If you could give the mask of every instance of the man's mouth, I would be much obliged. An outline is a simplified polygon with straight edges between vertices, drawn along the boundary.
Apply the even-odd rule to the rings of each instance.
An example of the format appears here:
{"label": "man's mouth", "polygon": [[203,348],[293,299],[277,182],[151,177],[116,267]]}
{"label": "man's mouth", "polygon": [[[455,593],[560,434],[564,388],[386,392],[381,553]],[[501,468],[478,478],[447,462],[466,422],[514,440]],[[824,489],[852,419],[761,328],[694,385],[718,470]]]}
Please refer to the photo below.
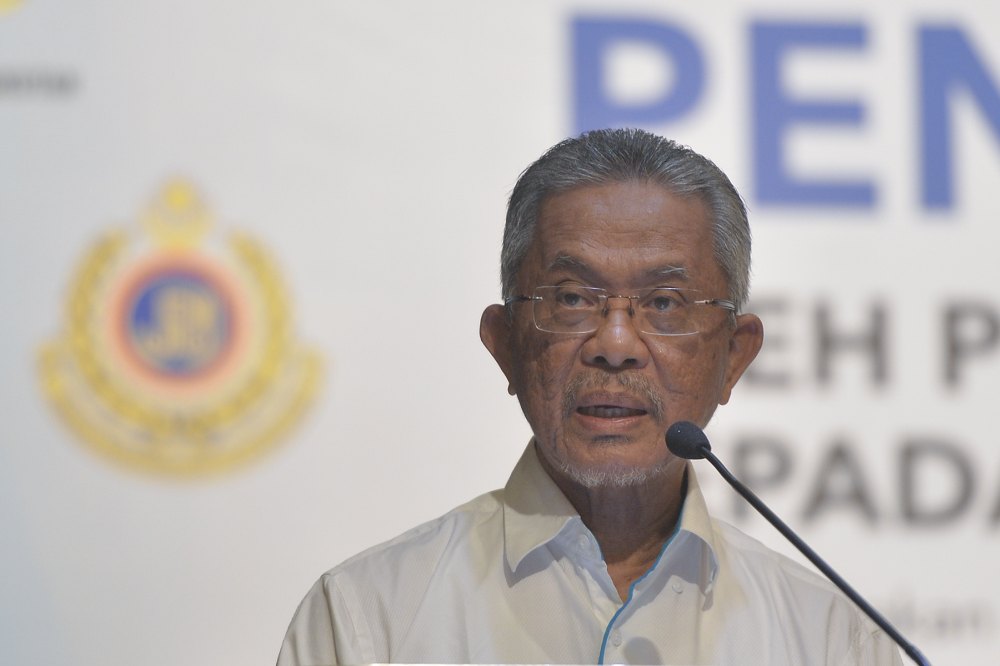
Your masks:
{"label": "man's mouth", "polygon": [[615,405],[593,405],[578,407],[576,411],[581,415],[599,418],[614,419],[642,416],[647,414],[647,410],[624,407]]}
{"label": "man's mouth", "polygon": [[662,400],[650,380],[640,374],[631,373],[615,375],[588,373],[575,377],[566,388],[563,398],[563,414],[566,419],[575,416],[591,419],[590,424],[596,428],[602,423],[609,427],[617,420],[620,427],[629,427],[645,421],[644,417],[649,417],[659,423],[663,418],[664,408]]}

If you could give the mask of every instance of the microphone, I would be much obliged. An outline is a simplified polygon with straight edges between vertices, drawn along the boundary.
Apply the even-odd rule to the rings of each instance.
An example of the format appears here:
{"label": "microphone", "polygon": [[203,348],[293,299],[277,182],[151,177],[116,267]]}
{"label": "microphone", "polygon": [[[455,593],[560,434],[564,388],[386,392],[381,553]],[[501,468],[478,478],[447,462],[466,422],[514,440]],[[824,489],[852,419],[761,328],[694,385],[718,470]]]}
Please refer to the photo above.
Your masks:
{"label": "microphone", "polygon": [[681,458],[693,460],[705,458],[715,467],[723,478],[782,534],[873,621],[894,640],[897,645],[916,663],[922,666],[931,666],[927,660],[913,644],[908,641],[877,611],[748,488],[737,479],[711,451],[711,446],[707,437],[700,427],[690,421],[679,421],[670,426],[666,434],[666,444],[671,453]]}

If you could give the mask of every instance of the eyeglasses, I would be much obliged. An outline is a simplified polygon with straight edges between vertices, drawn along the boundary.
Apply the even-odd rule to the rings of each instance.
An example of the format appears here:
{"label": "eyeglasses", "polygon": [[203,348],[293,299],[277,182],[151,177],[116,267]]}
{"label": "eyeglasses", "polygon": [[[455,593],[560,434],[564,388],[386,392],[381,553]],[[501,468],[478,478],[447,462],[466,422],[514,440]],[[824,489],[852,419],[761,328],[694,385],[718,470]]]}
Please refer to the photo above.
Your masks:
{"label": "eyeglasses", "polygon": [[640,333],[667,336],[691,335],[708,329],[712,325],[713,306],[734,313],[737,308],[733,301],[722,299],[695,300],[699,292],[690,289],[659,287],[634,295],[612,295],[606,289],[569,284],[557,286],[540,286],[535,288],[532,296],[520,295],[505,299],[505,305],[531,301],[534,324],[539,330],[555,333],[591,333],[598,329],[608,312],[608,300],[613,299],[628,299],[628,311]]}

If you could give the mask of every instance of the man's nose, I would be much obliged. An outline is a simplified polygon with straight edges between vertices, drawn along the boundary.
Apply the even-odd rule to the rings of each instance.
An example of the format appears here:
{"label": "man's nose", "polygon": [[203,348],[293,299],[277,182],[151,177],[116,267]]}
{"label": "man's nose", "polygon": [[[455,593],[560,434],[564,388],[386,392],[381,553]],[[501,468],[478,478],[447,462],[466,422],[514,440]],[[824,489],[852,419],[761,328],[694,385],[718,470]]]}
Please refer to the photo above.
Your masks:
{"label": "man's nose", "polygon": [[632,301],[627,297],[609,296],[606,309],[598,328],[586,342],[583,347],[583,359],[585,363],[614,369],[637,368],[644,367],[649,361],[649,351],[639,332],[633,314]]}

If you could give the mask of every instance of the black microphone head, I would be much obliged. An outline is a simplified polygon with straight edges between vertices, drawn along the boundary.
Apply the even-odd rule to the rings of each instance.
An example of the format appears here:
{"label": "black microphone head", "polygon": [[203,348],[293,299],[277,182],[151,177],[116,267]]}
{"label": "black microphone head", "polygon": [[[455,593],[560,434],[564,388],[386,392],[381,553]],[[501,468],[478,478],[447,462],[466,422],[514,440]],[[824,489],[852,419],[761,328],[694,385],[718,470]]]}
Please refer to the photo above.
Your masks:
{"label": "black microphone head", "polygon": [[701,459],[705,457],[705,453],[712,449],[706,436],[700,427],[690,421],[679,421],[670,426],[666,433],[666,444],[671,453],[681,458],[688,459]]}

